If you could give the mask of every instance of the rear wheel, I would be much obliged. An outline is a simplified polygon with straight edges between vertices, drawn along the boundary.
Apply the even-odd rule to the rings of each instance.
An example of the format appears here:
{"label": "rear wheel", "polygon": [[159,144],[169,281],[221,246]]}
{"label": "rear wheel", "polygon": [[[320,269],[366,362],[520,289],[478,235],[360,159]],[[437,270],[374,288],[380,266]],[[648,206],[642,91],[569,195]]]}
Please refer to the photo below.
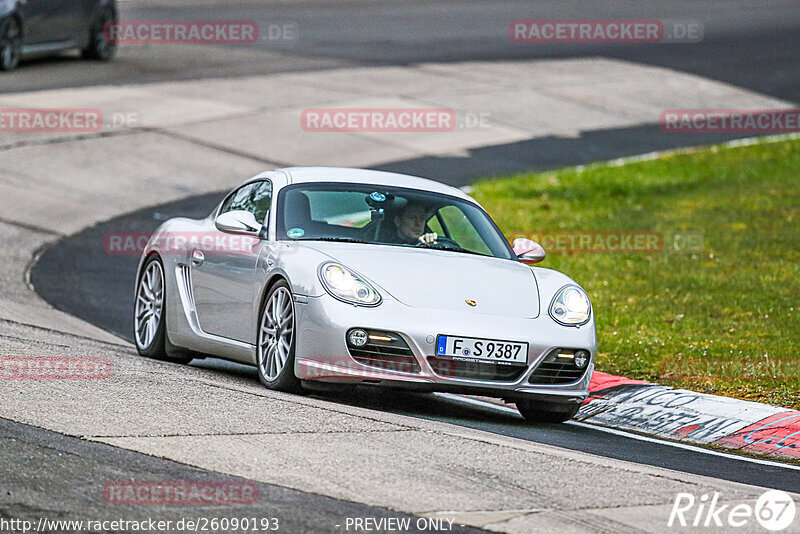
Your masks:
{"label": "rear wheel", "polygon": [[141,356],[178,363],[187,363],[194,358],[179,353],[175,354],[166,334],[166,287],[163,264],[158,256],[151,256],[145,264],[137,286],[134,320],[134,336],[137,350]]}
{"label": "rear wheel", "polygon": [[10,17],[0,22],[0,70],[7,71],[13,70],[18,66],[21,54],[22,42],[22,34],[20,26],[17,20],[13,17]]}
{"label": "rear wheel", "polygon": [[110,24],[118,23],[118,18],[116,12],[112,7],[104,7],[93,24],[89,31],[89,41],[87,47],[82,50],[82,55],[85,59],[89,59],[105,61],[112,59],[116,52],[117,45],[110,41],[110,35],[107,28]]}
{"label": "rear wheel", "polygon": [[257,337],[257,363],[259,379],[267,388],[280,391],[293,392],[300,392],[302,388],[300,382],[294,372],[296,334],[295,329],[296,325],[295,318],[293,297],[287,281],[280,280],[270,289],[261,312]]}
{"label": "rear wheel", "polygon": [[521,400],[516,402],[517,409],[529,423],[562,423],[571,419],[575,416],[580,408],[580,405],[564,404]]}

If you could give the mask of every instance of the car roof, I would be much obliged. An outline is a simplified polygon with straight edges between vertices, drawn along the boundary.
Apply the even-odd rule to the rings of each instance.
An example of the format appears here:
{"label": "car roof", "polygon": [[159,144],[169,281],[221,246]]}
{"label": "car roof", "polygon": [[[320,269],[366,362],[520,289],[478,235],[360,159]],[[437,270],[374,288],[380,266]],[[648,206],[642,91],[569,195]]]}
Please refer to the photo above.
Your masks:
{"label": "car roof", "polygon": [[402,187],[444,194],[457,197],[478,204],[475,200],[459,189],[431,180],[413,176],[390,172],[350,168],[328,167],[292,167],[280,169],[289,177],[289,184],[302,183],[329,182],[352,183],[361,183]]}

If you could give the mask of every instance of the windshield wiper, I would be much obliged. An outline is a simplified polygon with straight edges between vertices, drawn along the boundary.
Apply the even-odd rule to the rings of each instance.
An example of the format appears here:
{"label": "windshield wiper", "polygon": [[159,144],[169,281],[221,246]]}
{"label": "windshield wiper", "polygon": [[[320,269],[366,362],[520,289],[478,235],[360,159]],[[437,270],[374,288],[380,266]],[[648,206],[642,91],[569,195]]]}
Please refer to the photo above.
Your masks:
{"label": "windshield wiper", "polygon": [[465,249],[459,247],[455,247],[435,246],[427,247],[425,248],[430,248],[436,250],[450,251],[475,255],[486,257],[495,257],[489,255]]}

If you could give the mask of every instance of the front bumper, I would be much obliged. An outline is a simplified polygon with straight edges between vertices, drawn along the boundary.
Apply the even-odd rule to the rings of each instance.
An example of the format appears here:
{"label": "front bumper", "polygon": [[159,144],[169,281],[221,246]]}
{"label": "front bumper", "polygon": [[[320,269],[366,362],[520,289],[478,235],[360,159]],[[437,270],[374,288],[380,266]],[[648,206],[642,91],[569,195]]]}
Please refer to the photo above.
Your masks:
{"label": "front bumper", "polygon": [[[587,396],[597,352],[594,320],[580,327],[565,327],[557,324],[545,313],[532,320],[482,314],[476,310],[450,311],[411,308],[390,298],[375,308],[354,307],[325,295],[318,297],[295,297],[297,328],[295,374],[302,380],[356,384],[373,384],[427,391],[440,391],[500,397],[513,401],[519,398],[573,404],[581,403]],[[436,338],[440,334],[528,342],[528,367],[513,381],[480,380],[471,378],[457,378],[438,375],[428,362],[428,357],[435,356]],[[355,327],[393,332],[400,335],[411,350],[419,366],[419,372],[400,372],[364,365],[351,357],[346,342],[346,332]],[[591,354],[591,360],[584,375],[575,382],[564,384],[531,384],[529,379],[542,360],[552,351],[559,348],[588,350]]]}

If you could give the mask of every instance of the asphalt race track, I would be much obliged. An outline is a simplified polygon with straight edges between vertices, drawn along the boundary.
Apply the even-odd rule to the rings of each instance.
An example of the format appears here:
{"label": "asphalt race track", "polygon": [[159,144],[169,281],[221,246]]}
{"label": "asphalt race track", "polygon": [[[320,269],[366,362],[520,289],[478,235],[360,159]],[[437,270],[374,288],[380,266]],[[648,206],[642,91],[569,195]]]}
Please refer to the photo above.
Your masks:
{"label": "asphalt race track", "polygon": [[[136,87],[165,82],[244,79],[286,73],[309,73],[377,66],[413,66],[423,63],[448,64],[469,61],[611,59],[690,74],[789,103],[800,103],[800,2],[784,0],[713,2],[695,0],[681,2],[612,0],[598,5],[582,2],[443,0],[438,2],[330,0],[267,3],[255,0],[127,0],[120,3],[123,18],[131,20],[164,19],[255,20],[262,28],[284,24],[298,28],[296,39],[267,39],[249,46],[135,46],[122,48],[116,61],[107,65],[89,64],[70,56],[29,62],[16,72],[0,74],[0,99],[35,91],[102,86]],[[0,316],[0,343],[52,350],[46,343],[75,352],[84,345],[128,358],[155,376],[187,377],[187,384],[209,385],[239,396],[229,405],[249,409],[274,402],[313,406],[335,416],[372,410],[399,426],[407,415],[420,426],[414,431],[429,437],[427,424],[443,424],[449,439],[474,432],[485,442],[509,438],[565,450],[563,464],[596,462],[600,473],[628,462],[652,478],[622,469],[627,481],[661,480],[665,496],[679,488],[726,487],[728,482],[800,493],[800,467],[725,455],[607,431],[577,423],[531,427],[510,409],[473,399],[370,388],[286,400],[262,392],[253,368],[210,358],[193,362],[189,367],[141,362],[129,344],[113,344],[114,337],[131,342],[134,278],[139,255],[109,255],[102,245],[108,232],[149,232],[172,216],[205,217],[228,189],[203,182],[201,195],[173,184],[168,202],[135,203],[134,212],[119,208],[71,232],[29,221],[17,222],[0,211],[0,240],[15,241],[16,232],[35,234],[36,257],[14,260],[29,267],[30,286],[50,305],[113,335],[96,342],[92,329],[60,337],[60,325],[51,322],[31,334],[28,320]],[[100,480],[264,480],[264,472],[241,467],[220,444],[214,462],[193,455],[198,447],[179,443],[205,434],[54,432],[69,426],[47,412],[0,417],[0,472],[9,473],[7,495],[0,497],[0,518],[82,518],[101,515],[104,509],[93,484]],[[432,177],[460,187],[481,176],[559,167],[734,139],[736,135],[665,135],[655,122],[580,131],[580,135],[548,135],[481,145],[453,155],[445,151],[365,164],[371,167]],[[521,18],[607,18],[701,20],[705,34],[701,43],[638,45],[526,45],[509,42],[508,21]],[[412,517],[395,510],[438,511],[424,506],[362,504],[339,479],[320,489],[294,465],[286,465],[287,475],[273,484],[259,482],[260,506],[280,517],[287,532],[342,532],[341,522],[350,517]],[[204,151],[221,166],[236,160],[238,168],[275,167],[283,162],[195,139],[185,157]],[[127,517],[246,516],[254,508],[125,509]],[[589,531],[636,532],[619,522],[603,523],[599,515],[588,518]],[[478,470],[459,474],[466,487],[492,474]],[[100,149],[121,136],[111,134],[82,142]],[[176,421],[195,420],[190,405],[176,407]],[[47,394],[36,387],[20,392],[20,403]],[[0,175],[12,168],[0,142]],[[144,409],[127,414],[138,424],[153,415]],[[67,402],[72,392],[56,391],[52,403]],[[620,488],[619,501],[602,505],[613,509],[630,500]],[[239,430],[212,438],[236,439],[247,432]],[[578,483],[598,490],[599,480],[586,478]],[[181,403],[194,392],[169,392]],[[66,138],[52,141],[53,151],[73,140]],[[142,128],[133,135],[167,135]],[[178,440],[162,449],[156,438]],[[170,142],[189,140],[185,132],[171,137]],[[139,160],[120,163],[121,167],[147,164]],[[506,492],[518,482],[504,478]],[[664,504],[656,498],[636,505]],[[37,149],[37,139],[20,143]],[[489,519],[470,524],[493,525]]]}
{"label": "asphalt race track", "polygon": [[[516,413],[506,413],[488,405],[484,407],[460,404],[449,398],[373,388],[359,388],[354,392],[326,395],[325,400],[440,421],[592,454],[744,483],[757,481],[758,485],[800,493],[800,472],[776,465],[766,465],[675,448],[665,444],[652,443],[603,433],[599,430],[573,425],[548,425],[532,428]],[[139,255],[108,255],[103,247],[104,236],[112,232],[151,232],[166,218],[177,216],[204,217],[217,205],[222,195],[215,193],[134,212],[92,227],[46,250],[32,269],[31,280],[36,290],[55,306],[132,342],[133,291],[131,282],[136,276]],[[213,358],[195,361],[192,365],[216,370],[238,380],[258,382],[254,368]]]}
{"label": "asphalt race track", "polygon": [[[242,19],[254,20],[263,26],[271,24],[295,24],[298,30],[295,40],[266,40],[243,48],[205,47],[190,51],[170,46],[165,52],[153,47],[124,51],[110,68],[82,64],[75,70],[75,58],[39,60],[24,72],[3,78],[2,92],[90,85],[139,83],[166,80],[245,75],[371,64],[389,65],[479,59],[563,58],[600,56],[617,58],[690,72],[789,100],[800,101],[800,70],[796,69],[800,50],[797,22],[800,18],[800,5],[790,0],[773,0],[754,3],[741,0],[718,3],[695,0],[667,3],[656,0],[636,1],[614,0],[591,4],[577,0],[555,3],[543,1],[445,0],[432,3],[409,0],[364,2],[352,1],[306,1],[266,3],[255,0],[154,2],[147,0],[123,1],[122,17],[131,20],[196,19],[199,15],[210,20]],[[508,42],[508,24],[511,20],[529,18],[551,19],[557,18],[602,19],[613,18],[700,20],[704,27],[704,41],[690,45],[664,44],[629,46],[614,44],[548,45],[532,47]]]}
{"label": "asphalt race track", "polygon": [[[247,483],[243,478],[225,477],[199,469],[106,445],[91,444],[53,432],[0,419],[0,467],[5,472],[17,472],[21,459],[47,467],[47,469],[29,469],[24,474],[5,481],[5,492],[17,503],[0,507],[0,517],[32,521],[35,525],[42,516],[55,521],[84,520],[88,517],[100,517],[108,506],[98,498],[93,483],[98,480],[126,480],[132,472],[146,480],[189,480],[214,483]],[[270,516],[280,518],[280,528],[292,532],[340,532],[348,517],[383,517],[412,518],[412,531],[417,533],[412,516],[266,484],[257,484],[258,502],[248,505],[226,506],[185,506],[155,505],[144,507],[124,506],[126,519],[133,521],[142,521],[155,517],[177,523],[182,519],[210,519],[221,516],[241,518]],[[461,526],[464,532],[483,532],[477,529]]]}

